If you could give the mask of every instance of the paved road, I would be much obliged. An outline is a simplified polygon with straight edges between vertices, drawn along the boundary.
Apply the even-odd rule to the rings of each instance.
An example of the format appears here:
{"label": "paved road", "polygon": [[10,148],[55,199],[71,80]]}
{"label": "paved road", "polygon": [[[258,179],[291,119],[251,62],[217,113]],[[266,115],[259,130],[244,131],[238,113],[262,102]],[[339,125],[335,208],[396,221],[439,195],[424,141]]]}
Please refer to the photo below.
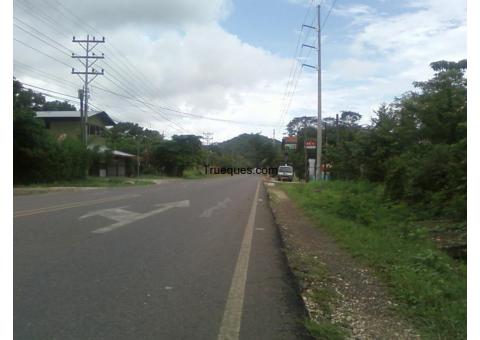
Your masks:
{"label": "paved road", "polygon": [[306,338],[302,324],[303,314],[280,250],[279,240],[260,178],[255,176],[236,176],[203,180],[181,181],[146,187],[117,188],[20,196],[14,197],[14,339],[295,339]]}

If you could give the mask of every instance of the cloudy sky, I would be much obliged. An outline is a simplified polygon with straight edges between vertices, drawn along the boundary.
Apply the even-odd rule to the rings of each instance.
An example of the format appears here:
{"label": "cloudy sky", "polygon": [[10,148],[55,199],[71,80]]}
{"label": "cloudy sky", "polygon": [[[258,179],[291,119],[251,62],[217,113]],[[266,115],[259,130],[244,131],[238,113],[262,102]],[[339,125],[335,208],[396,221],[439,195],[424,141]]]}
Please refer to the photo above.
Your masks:
{"label": "cloudy sky", "polygon": [[[214,142],[222,141],[244,132],[259,133],[271,137],[275,128],[277,138],[281,137],[287,122],[295,116],[316,115],[317,101],[316,70],[298,67],[298,61],[316,66],[316,52],[307,48],[297,48],[297,42],[316,46],[316,34],[308,29],[300,30],[302,23],[311,25],[315,20],[316,11],[310,0],[93,0],[14,0],[14,75],[25,83],[60,93],[57,97],[74,96],[81,85],[80,79],[70,73],[72,67],[80,68],[80,63],[70,57],[72,51],[81,54],[81,47],[72,42],[72,36],[83,37],[87,34],[106,37],[106,43],[98,45],[94,52],[106,54],[94,67],[105,69],[105,76],[100,76],[92,82],[91,102],[95,108],[104,110],[118,120],[136,122],[147,128],[156,129],[170,136],[174,134],[213,132]],[[466,0],[371,0],[365,1],[325,0],[321,2],[322,33],[323,117],[332,117],[344,109],[361,113],[366,124],[380,103],[389,102],[411,88],[412,81],[428,79],[432,74],[428,66],[430,62],[443,59],[456,61],[466,57]]]}

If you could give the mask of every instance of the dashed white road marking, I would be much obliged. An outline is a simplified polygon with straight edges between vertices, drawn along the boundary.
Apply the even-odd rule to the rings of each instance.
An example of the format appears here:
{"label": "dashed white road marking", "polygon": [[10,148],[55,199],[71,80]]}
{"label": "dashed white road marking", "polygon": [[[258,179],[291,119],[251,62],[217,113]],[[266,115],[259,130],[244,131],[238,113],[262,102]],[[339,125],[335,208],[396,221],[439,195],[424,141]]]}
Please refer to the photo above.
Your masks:
{"label": "dashed white road marking", "polygon": [[144,214],[122,209],[126,207],[122,207],[107,209],[99,210],[88,213],[80,217],[79,219],[82,219],[94,216],[102,216],[113,220],[117,222],[108,226],[97,229],[92,231],[92,233],[106,233],[114,230],[137,221],[160,213],[173,208],[182,208],[191,206],[189,200],[183,200],[183,201],[155,204],[161,208],[153,210]]}
{"label": "dashed white road marking", "polygon": [[226,198],[226,199],[209,208],[202,212],[202,214],[198,217],[203,218],[208,218],[212,215],[214,211],[219,209],[226,208],[228,203],[232,201],[231,200],[230,198]]}
{"label": "dashed white road marking", "polygon": [[256,210],[258,199],[260,184],[259,180],[246,227],[241,245],[230,288],[218,336],[219,340],[228,340],[239,339],[242,312],[243,308],[245,289],[246,284],[249,260],[251,249],[253,234],[253,229],[255,222]]}

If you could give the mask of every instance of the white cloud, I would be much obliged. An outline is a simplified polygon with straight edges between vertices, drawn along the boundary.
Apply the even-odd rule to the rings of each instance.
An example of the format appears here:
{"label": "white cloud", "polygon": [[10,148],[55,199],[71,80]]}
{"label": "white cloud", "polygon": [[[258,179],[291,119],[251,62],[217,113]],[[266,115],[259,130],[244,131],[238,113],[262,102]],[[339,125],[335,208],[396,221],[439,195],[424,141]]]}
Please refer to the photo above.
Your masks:
{"label": "white cloud", "polygon": [[[332,116],[342,110],[352,110],[360,112],[364,117],[363,122],[368,122],[374,109],[383,101],[390,102],[397,96],[412,88],[412,81],[428,79],[432,74],[428,64],[441,59],[457,61],[466,57],[466,10],[464,1],[425,0],[408,2],[405,13],[395,15],[380,13],[368,6],[355,4],[338,8],[334,14],[349,18],[352,23],[345,57],[334,61],[324,69],[323,115]],[[310,99],[316,96],[316,79],[310,79],[310,84],[303,87],[311,89],[292,103],[293,111],[306,107],[316,108]]]}
{"label": "white cloud", "polygon": [[[118,78],[129,94],[139,92],[144,100],[157,105],[174,107],[201,115],[251,122],[251,126],[182,118],[167,111],[157,110],[186,130],[196,132],[213,131],[216,142],[243,132],[262,132],[270,137],[272,128],[261,124],[277,125],[291,61],[244,42],[221,27],[221,22],[233,7],[230,0],[182,0],[168,1],[140,0],[133,3],[125,0],[83,1],[66,0],[61,3],[98,28],[108,41],[97,49],[106,55],[105,77],[100,77],[93,83],[120,93],[125,93],[104,78]],[[394,15],[381,13],[371,6],[357,4],[337,6],[332,15],[348,19],[346,41],[343,46],[334,45],[343,51],[336,55],[337,59],[323,70],[323,116],[333,116],[341,110],[353,110],[363,114],[366,122],[374,109],[383,101],[389,101],[411,88],[411,81],[427,79],[431,74],[427,66],[430,62],[441,59],[458,60],[466,56],[465,5],[463,1],[421,0],[407,3],[406,12]],[[43,0],[35,3],[29,15],[16,5],[16,16],[40,29],[65,46],[79,51],[69,37],[75,34],[80,36],[86,33],[60,6],[54,6],[55,0]],[[69,74],[70,68],[15,42],[14,59],[75,84],[71,85],[49,80],[16,64],[15,73],[20,79],[47,88],[75,95],[80,80]],[[92,89],[92,102],[118,118],[134,121],[170,134],[181,132],[162,117],[141,105]],[[290,107],[289,116],[317,112],[316,77],[314,73],[304,72]],[[74,65],[76,61],[15,28],[14,37],[59,59],[69,65]],[[54,27],[38,21],[47,14],[55,21]],[[124,59],[118,59],[117,49],[135,66],[127,66]],[[327,40],[324,49],[333,48]],[[67,35],[61,37],[58,30]]]}
{"label": "white cloud", "polygon": [[[97,65],[105,68],[105,76],[97,78],[93,84],[123,94],[141,96],[146,102],[161,106],[168,106],[201,115],[247,122],[252,122],[252,126],[182,118],[167,111],[157,109],[153,112],[137,102],[130,102],[93,88],[91,101],[97,106],[106,109],[116,117],[137,122],[149,127],[165,130],[167,134],[180,133],[179,126],[190,132],[199,133],[203,131],[216,130],[215,140],[230,138],[241,132],[271,130],[263,125],[255,127],[255,123],[276,123],[278,119],[279,98],[284,81],[291,61],[278,57],[263,49],[249,45],[220,27],[218,23],[222,15],[216,15],[229,5],[228,1],[200,1],[201,5],[193,4],[194,9],[202,7],[203,14],[196,12],[197,18],[183,12],[184,7],[188,7],[193,1],[181,0],[165,5],[164,2],[142,1],[138,3],[142,13],[156,10],[151,16],[133,11],[133,20],[140,25],[117,25],[126,10],[122,1],[111,11],[100,29],[105,32],[106,44],[97,46],[98,50],[104,52],[106,65],[100,61]],[[41,70],[79,84],[78,79],[69,73],[68,67],[36,53],[19,44],[15,44],[15,59]],[[26,79],[39,86],[75,95],[75,88],[40,78],[26,78],[30,71],[17,67],[15,72],[21,80]],[[59,53],[17,29],[16,37],[53,55],[70,65],[81,66],[66,55]],[[109,7],[105,4],[94,4],[89,1],[81,6],[92,11],[96,9],[100,13]],[[69,32],[77,27],[64,18],[58,21],[60,27]],[[82,50],[66,38],[57,37],[61,43],[79,52]],[[155,33],[145,29],[143,23],[152,24],[153,19],[158,20]],[[123,60],[118,60],[118,49],[134,64],[134,70]],[[184,25],[168,26],[174,15]],[[18,16],[37,24],[36,19],[17,12]],[[115,86],[106,78],[121,82],[121,88]],[[170,17],[164,20],[165,12],[166,6],[170,9]],[[160,115],[164,115],[177,124],[166,122]],[[83,9],[78,9],[77,15],[81,16]],[[50,14],[58,13],[52,10]]]}
{"label": "white cloud", "polygon": [[[182,27],[188,24],[205,24],[220,20],[226,17],[230,10],[232,5],[230,0],[176,0],[172,1],[158,0],[137,0],[133,2],[130,0],[110,0],[92,1],[60,0],[64,6],[72,10],[82,19],[98,28],[114,28],[128,26],[147,26],[154,27],[163,26]],[[51,6],[57,6],[54,0],[50,0]]]}

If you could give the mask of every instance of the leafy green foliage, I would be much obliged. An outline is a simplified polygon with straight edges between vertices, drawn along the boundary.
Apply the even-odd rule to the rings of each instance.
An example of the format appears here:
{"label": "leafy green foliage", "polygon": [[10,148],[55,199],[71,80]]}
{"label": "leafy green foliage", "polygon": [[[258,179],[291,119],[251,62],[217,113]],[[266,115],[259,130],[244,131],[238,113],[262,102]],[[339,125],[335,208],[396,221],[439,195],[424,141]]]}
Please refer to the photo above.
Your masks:
{"label": "leafy green foliage", "polygon": [[[335,179],[354,180],[368,180],[374,182],[384,183],[386,198],[405,201],[421,210],[425,210],[431,217],[442,217],[461,219],[466,219],[466,210],[467,156],[466,152],[467,120],[467,81],[465,75],[467,64],[465,59],[458,62],[438,61],[430,64],[435,73],[433,78],[427,81],[414,83],[416,90],[404,94],[389,105],[381,105],[369,126],[360,126],[358,122],[362,116],[356,112],[342,111],[338,126],[334,119],[326,119],[326,141],[323,153],[323,160],[331,166],[331,177]],[[294,164],[297,172],[303,171],[303,149],[299,148],[293,158],[299,160]],[[298,137],[302,135],[297,128]],[[292,119],[292,127],[296,124]]]}
{"label": "leafy green foliage", "polygon": [[54,100],[56,101],[52,101],[46,102],[44,103],[39,111],[76,111],[76,107],[70,104],[66,101],[60,102],[62,101]]}
{"label": "leafy green foliage", "polygon": [[466,263],[454,260],[435,246],[427,229],[428,222],[422,220],[424,216],[403,203],[396,203],[385,199],[382,186],[370,182],[338,181],[329,182],[312,182],[305,185],[283,185],[283,189],[295,200],[316,223],[334,236],[336,240],[354,256],[374,268],[381,278],[387,283],[398,309],[413,321],[421,332],[424,338],[449,339],[466,339],[466,306],[467,302]]}
{"label": "leafy green foliage", "polygon": [[305,116],[301,117],[296,117],[291,120],[287,125],[287,131],[290,136],[301,134],[301,132],[304,128],[309,127],[315,128],[317,123],[317,117],[313,116]]}
{"label": "leafy green foliage", "polygon": [[14,174],[14,183],[44,183],[56,180],[84,178],[90,159],[90,154],[78,140],[68,139],[60,142],[53,139],[44,128],[42,124],[36,119],[32,110],[40,108],[45,102],[44,97],[29,90],[24,90],[20,82],[14,80],[13,93],[14,110],[13,115],[13,133],[14,137],[13,146]]}
{"label": "leafy green foliage", "polygon": [[180,136],[174,135],[171,140],[166,140],[157,144],[153,152],[152,164],[162,173],[174,176],[182,176],[185,170],[201,165],[202,159],[202,145],[199,136],[189,135],[182,135]]}

